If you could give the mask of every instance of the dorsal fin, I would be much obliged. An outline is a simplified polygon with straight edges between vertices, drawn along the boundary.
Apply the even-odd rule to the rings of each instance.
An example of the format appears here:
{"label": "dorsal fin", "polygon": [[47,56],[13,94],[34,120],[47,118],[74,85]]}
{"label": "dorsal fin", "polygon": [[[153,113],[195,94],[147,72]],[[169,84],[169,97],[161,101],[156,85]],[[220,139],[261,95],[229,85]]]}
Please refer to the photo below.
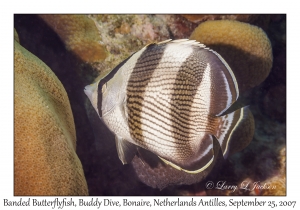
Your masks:
{"label": "dorsal fin", "polygon": [[[195,40],[183,39],[171,40],[173,39],[167,39],[169,40],[160,41],[162,42],[154,43],[155,44],[160,45],[162,44],[173,43],[185,45],[190,45],[197,46],[203,48],[209,49],[210,48],[205,48],[207,47],[203,44]],[[149,44],[145,46],[151,45]]]}
{"label": "dorsal fin", "polygon": [[165,40],[157,43],[158,45],[167,43],[173,40],[171,39],[167,39],[169,40]]}

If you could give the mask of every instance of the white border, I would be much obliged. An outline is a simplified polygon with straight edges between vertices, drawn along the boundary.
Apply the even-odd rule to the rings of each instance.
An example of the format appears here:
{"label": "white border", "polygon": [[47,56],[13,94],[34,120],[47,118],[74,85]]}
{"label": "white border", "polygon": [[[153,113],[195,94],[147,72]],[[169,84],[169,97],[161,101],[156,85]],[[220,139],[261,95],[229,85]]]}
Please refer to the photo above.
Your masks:
{"label": "white border", "polygon": [[[74,1],[36,1],[28,0],[26,1],[6,1],[1,3],[0,23],[1,27],[0,39],[1,53],[1,80],[0,84],[1,96],[1,119],[0,123],[1,135],[0,158],[1,171],[0,180],[0,205],[2,210],[3,203],[3,199],[18,200],[20,197],[13,197],[13,46],[13,14],[18,13],[117,13],[206,13],[234,13],[238,12],[245,13],[287,13],[287,103],[287,190],[287,196],[275,197],[258,197],[259,200],[279,201],[280,200],[297,200],[299,192],[300,186],[298,178],[300,173],[299,166],[299,156],[300,141],[298,136],[299,118],[299,76],[299,17],[297,9],[298,5],[288,2],[273,3],[274,1],[229,1],[189,1],[173,2],[157,0],[139,1],[94,1],[81,1],[82,6]],[[242,199],[246,200],[255,199],[252,197],[233,197],[234,200]],[[104,197],[122,201],[123,197]],[[221,197],[220,199],[229,201],[232,197]],[[128,197],[132,200],[138,200],[142,197]],[[183,197],[182,200],[190,200],[192,197]],[[155,197],[146,197],[145,199],[153,200]],[[300,203],[296,203],[296,209],[299,208]],[[182,207],[172,207],[172,209],[178,209]],[[55,197],[47,197],[47,199],[51,199]],[[87,209],[82,207],[77,209]],[[173,196],[171,199],[176,200]],[[213,197],[203,198],[210,199]],[[73,199],[80,199],[76,197]]]}

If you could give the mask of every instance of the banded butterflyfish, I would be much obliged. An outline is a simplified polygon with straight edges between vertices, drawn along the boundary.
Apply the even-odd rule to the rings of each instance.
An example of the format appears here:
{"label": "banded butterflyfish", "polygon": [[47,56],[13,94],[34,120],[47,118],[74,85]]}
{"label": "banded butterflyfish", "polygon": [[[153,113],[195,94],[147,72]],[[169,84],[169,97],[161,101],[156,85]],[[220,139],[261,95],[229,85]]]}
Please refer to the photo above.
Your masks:
{"label": "banded butterflyfish", "polygon": [[[134,157],[133,165],[137,171],[142,169],[138,167],[146,167],[150,170],[155,170],[155,167],[164,167],[177,176],[174,181],[170,181],[171,174],[167,174],[156,183],[152,184],[145,178],[139,178],[150,186],[162,188],[170,184],[188,184],[201,180],[211,169],[215,162],[216,156],[220,149],[225,158],[230,154],[246,147],[253,138],[254,128],[254,122],[253,117],[248,107],[243,107],[230,113],[225,113],[239,97],[239,89],[234,73],[224,59],[216,52],[193,40],[182,39],[180,40],[168,40],[158,43],[149,44],[122,62],[105,76],[93,84],[85,87],[85,92],[99,116],[114,135],[119,158],[123,164],[130,163]],[[157,163],[151,164],[146,157],[149,153]],[[143,164],[137,164],[137,160]]]}

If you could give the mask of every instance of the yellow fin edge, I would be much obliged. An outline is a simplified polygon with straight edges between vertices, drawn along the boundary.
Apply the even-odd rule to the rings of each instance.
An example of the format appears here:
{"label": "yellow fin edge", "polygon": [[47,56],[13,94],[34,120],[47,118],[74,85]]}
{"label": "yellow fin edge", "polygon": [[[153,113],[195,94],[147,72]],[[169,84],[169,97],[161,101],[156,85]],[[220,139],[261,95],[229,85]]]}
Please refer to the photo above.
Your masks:
{"label": "yellow fin edge", "polygon": [[231,131],[229,137],[228,136],[229,141],[226,142],[226,147],[224,153],[223,151],[223,156],[226,154],[229,146],[229,142],[231,138],[232,135],[237,128],[241,121],[242,121],[244,114],[244,108],[241,108],[241,111],[240,116],[238,121],[235,125],[233,129]]}
{"label": "yellow fin edge", "polygon": [[199,173],[203,171],[209,167],[213,161],[214,157],[212,157],[212,158],[206,165],[199,169],[192,171],[184,169],[169,161],[159,156],[158,156],[165,164],[169,165],[174,168],[178,170],[186,172],[186,173],[195,174]]}

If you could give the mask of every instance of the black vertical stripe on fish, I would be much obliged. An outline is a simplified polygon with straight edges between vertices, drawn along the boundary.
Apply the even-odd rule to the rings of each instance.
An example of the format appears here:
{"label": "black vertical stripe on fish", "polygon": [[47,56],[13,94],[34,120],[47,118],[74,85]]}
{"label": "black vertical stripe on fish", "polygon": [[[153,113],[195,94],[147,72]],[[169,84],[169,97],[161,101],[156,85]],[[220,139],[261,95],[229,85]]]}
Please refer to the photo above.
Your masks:
{"label": "black vertical stripe on fish", "polygon": [[211,94],[210,113],[216,116],[220,116],[231,106],[233,102],[237,100],[239,93],[238,86],[234,75],[233,74],[231,69],[223,58],[217,53],[211,50],[208,51],[212,52],[207,54],[207,58],[210,62],[211,69],[213,69],[211,72]]}
{"label": "black vertical stripe on fish", "polygon": [[141,109],[135,109],[135,107],[140,107],[143,103],[145,93],[145,89],[147,86],[162,57],[165,48],[164,45],[159,46],[155,44],[152,44],[147,46],[143,53],[138,58],[130,76],[127,86],[127,104],[126,104],[128,112],[128,118],[132,120],[128,120],[129,132],[133,139],[137,140],[141,144],[145,143],[143,133],[142,135],[141,120]]}
{"label": "black vertical stripe on fish", "polygon": [[[240,116],[243,115],[243,110],[238,110],[230,114],[223,116],[219,116],[222,114],[231,106],[238,96],[239,92],[236,80],[230,68],[226,62],[220,55],[213,51],[209,50],[212,53],[209,53],[205,56],[201,56],[203,60],[208,60],[211,70],[211,79],[209,112],[209,115],[216,116],[215,120],[214,120],[207,124],[207,126],[211,126],[216,131],[211,131],[216,137],[220,144],[221,149],[225,158],[227,156],[229,149],[228,146],[231,140],[231,134],[237,130],[241,121]],[[245,129],[250,129],[246,127]]]}
{"label": "black vertical stripe on fish", "polygon": [[133,56],[136,52],[135,52],[119,64],[111,71],[99,81],[98,86],[98,95],[97,106],[100,118],[101,116],[102,118],[102,89],[104,84],[105,86],[107,82],[115,76],[115,75],[124,64]]}
{"label": "black vertical stripe on fish", "polygon": [[[144,148],[149,149],[153,151],[164,152],[164,148],[168,149],[173,150],[172,145],[174,140],[173,135],[167,122],[170,120],[168,116],[163,115],[170,110],[165,106],[165,97],[163,91],[167,91],[168,82],[173,76],[175,80],[176,75],[173,73],[174,65],[175,64],[179,67],[181,64],[181,62],[177,62],[167,58],[164,58],[164,61],[160,60],[159,66],[157,66],[154,72],[156,72],[156,76],[152,74],[150,79],[153,82],[148,82],[148,84],[144,84],[141,88],[147,92],[142,92],[143,96],[141,102],[134,104],[142,110],[138,111],[132,109],[133,115],[134,120],[139,120],[138,125],[141,127],[135,130],[135,131],[143,134],[143,141],[141,141],[139,137],[138,141]],[[161,60],[163,56],[169,56],[173,53],[163,51],[161,55]],[[138,100],[138,98],[141,98],[141,94],[134,92],[136,98],[131,98],[133,102],[133,100]],[[149,130],[153,130],[157,135],[151,135]],[[163,44],[156,46],[160,48],[165,48]],[[164,133],[163,131],[171,133],[169,135]],[[136,79],[135,82],[138,82],[139,79]],[[164,99],[159,98],[161,95]],[[173,153],[167,151],[168,154]],[[133,87],[129,87],[128,90],[129,90]],[[162,130],[165,125],[166,128]],[[132,122],[130,126],[132,128]]]}
{"label": "black vertical stripe on fish", "polygon": [[[201,116],[190,116],[193,113],[192,108],[195,104],[193,104],[199,87],[202,81],[203,76],[203,72],[206,67],[206,63],[199,61],[198,51],[203,50],[197,46],[192,48],[194,49],[191,54],[182,64],[176,76],[176,77],[173,89],[174,89],[170,103],[173,108],[171,111],[171,116],[173,116],[175,110],[178,112],[187,112],[189,115],[189,124],[188,129],[185,130],[185,135],[179,137],[180,139],[174,137],[175,141],[182,140],[186,142],[187,146],[188,147],[184,148],[185,152],[179,151],[183,149],[178,146],[177,153],[182,155],[179,159],[178,156],[168,158],[173,163],[187,170],[198,170],[205,166],[213,157],[213,153],[211,151],[207,152],[204,157],[199,158],[204,151],[212,144],[212,139],[208,136],[203,138],[203,136],[196,136],[199,138],[190,138],[191,130],[195,130],[202,131],[198,128],[206,126],[201,126]],[[173,121],[173,133],[175,133],[178,121]],[[198,104],[198,112],[196,111],[199,115],[200,113],[201,104]],[[184,104],[179,103],[186,99],[188,96],[188,101]],[[195,146],[195,142],[202,142],[199,144]],[[175,105],[177,109],[173,109]],[[174,91],[178,89],[180,91]],[[180,121],[179,124],[180,127]]]}

